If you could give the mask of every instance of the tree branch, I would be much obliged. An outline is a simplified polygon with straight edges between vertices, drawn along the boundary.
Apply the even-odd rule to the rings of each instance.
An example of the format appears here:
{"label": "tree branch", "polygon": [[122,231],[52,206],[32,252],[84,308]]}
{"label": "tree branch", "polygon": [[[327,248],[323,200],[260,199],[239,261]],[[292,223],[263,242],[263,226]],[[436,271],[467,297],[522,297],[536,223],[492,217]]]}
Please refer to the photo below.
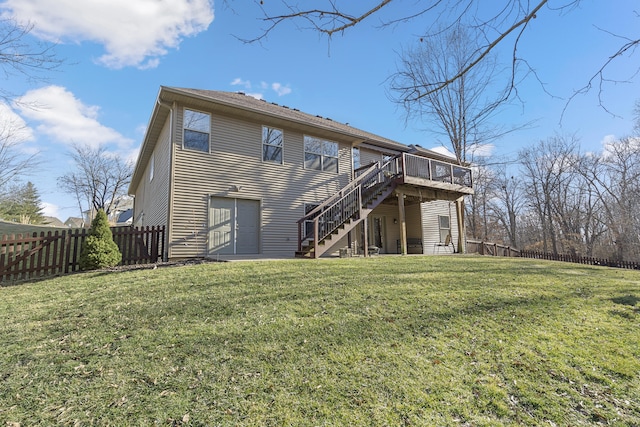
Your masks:
{"label": "tree branch", "polygon": [[[340,12],[332,1],[332,10],[311,9],[302,11],[290,6],[288,6],[292,13],[273,16],[270,16],[263,10],[265,17],[263,21],[272,23],[259,37],[251,39],[239,39],[246,43],[250,43],[262,40],[276,27],[284,21],[297,18],[303,18],[312,24],[312,27],[317,31],[331,37],[337,33],[343,32],[349,28],[356,25],[375,13],[393,1],[394,0],[383,0],[375,6],[359,16],[355,16]],[[320,22],[325,19],[328,19],[330,23],[340,23],[339,25],[326,28],[315,22]]]}
{"label": "tree branch", "polygon": [[[619,117],[605,106],[602,97],[604,90],[602,85],[606,82],[621,82],[612,80],[605,77],[604,73],[611,63],[628,52],[636,49],[640,44],[640,39],[631,39],[618,36],[608,31],[600,29],[602,31],[623,39],[628,41],[622,46],[613,54],[612,54],[596,73],[594,73],[587,83],[582,87],[574,92],[569,98],[562,111],[560,120],[561,122],[569,105],[577,96],[585,94],[593,88],[594,82],[598,81],[598,105],[605,111],[615,117]],[[629,78],[632,79],[640,73],[640,67],[638,67]]]}

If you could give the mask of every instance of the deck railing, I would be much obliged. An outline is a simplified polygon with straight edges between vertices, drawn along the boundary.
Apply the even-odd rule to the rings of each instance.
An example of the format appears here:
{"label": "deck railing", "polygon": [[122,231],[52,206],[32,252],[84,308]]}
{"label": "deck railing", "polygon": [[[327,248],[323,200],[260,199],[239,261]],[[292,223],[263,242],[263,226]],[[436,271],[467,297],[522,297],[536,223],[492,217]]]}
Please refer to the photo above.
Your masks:
{"label": "deck railing", "polygon": [[521,251],[516,248],[506,245],[500,244],[493,242],[489,242],[467,239],[466,242],[466,253],[477,253],[481,255],[508,257],[521,257]]}
{"label": "deck railing", "polygon": [[[473,185],[471,169],[457,164],[415,155],[407,153],[403,153],[402,155],[392,158],[383,165],[387,172],[396,175],[402,174],[403,177],[410,177],[459,185],[472,188]],[[356,179],[369,171],[371,164],[357,169],[354,172]]]}
{"label": "deck railing", "polygon": [[433,181],[436,181],[459,185],[472,188],[472,176],[471,169],[456,164],[414,155],[403,152],[402,160],[404,165],[404,175],[410,177],[420,178]]}

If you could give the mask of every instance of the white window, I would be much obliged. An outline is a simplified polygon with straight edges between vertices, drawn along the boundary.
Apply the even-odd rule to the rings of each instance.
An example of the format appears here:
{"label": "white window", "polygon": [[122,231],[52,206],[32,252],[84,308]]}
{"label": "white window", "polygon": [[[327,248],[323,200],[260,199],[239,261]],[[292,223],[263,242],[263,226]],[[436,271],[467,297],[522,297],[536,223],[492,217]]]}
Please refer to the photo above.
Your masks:
{"label": "white window", "polygon": [[278,129],[262,126],[262,139],[263,157],[263,161],[268,162],[272,162],[282,164],[283,162],[283,131]]}
{"label": "white window", "polygon": [[338,173],[338,155],[339,151],[338,147],[338,143],[304,135],[304,148],[305,154],[304,163],[305,169],[310,169],[335,172]]}
{"label": "white window", "polygon": [[355,170],[361,167],[361,161],[360,150],[358,147],[354,147],[352,150],[353,169]]}
{"label": "white window", "polygon": [[205,152],[209,152],[210,132],[210,126],[211,122],[209,114],[186,109],[185,108],[183,119],[184,136],[183,139],[183,148]]}

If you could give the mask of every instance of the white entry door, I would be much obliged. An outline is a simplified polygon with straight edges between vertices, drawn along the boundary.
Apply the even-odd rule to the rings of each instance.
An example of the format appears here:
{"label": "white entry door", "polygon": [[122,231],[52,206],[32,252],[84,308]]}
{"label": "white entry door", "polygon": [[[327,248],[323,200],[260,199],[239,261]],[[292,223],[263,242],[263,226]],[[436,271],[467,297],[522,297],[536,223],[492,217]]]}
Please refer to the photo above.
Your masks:
{"label": "white entry door", "polygon": [[259,246],[260,202],[256,200],[250,200],[231,198],[211,197],[209,217],[210,228],[209,237],[209,254],[259,254]]}

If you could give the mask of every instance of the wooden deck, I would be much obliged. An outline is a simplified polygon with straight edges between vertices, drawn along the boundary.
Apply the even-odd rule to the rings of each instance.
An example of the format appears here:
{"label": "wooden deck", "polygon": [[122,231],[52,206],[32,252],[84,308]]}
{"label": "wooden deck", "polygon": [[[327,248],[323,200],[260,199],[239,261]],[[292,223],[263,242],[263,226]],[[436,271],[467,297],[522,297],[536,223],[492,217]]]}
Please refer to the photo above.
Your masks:
{"label": "wooden deck", "polygon": [[[375,207],[382,203],[398,203],[399,212],[402,254],[407,254],[405,215],[405,203],[415,203],[432,200],[443,200],[456,201],[456,210],[462,210],[462,196],[473,194],[472,169],[450,162],[406,153],[402,153],[386,161],[368,165],[354,171],[354,179],[334,196],[326,200],[298,221],[298,250],[295,256],[302,257],[318,258],[343,237],[364,221]],[[366,232],[364,237],[366,246],[367,237]]]}

